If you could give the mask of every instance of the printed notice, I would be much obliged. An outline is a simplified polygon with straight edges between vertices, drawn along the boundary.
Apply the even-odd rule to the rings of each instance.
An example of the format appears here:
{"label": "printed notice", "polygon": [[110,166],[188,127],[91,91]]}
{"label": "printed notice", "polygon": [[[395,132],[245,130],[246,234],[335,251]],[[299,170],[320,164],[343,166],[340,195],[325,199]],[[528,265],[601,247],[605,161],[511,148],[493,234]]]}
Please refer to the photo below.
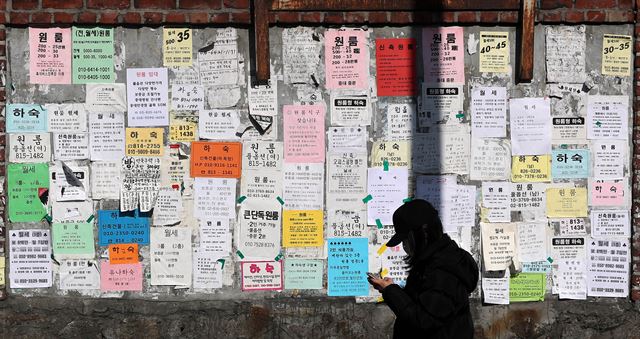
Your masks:
{"label": "printed notice", "polygon": [[201,252],[196,247],[193,251],[193,289],[210,289],[221,288],[223,276],[222,275],[223,268],[222,263],[208,254]]}
{"label": "printed notice", "polygon": [[100,288],[100,273],[97,267],[97,261],[91,260],[77,260],[62,260],[60,266],[59,273],[60,277],[59,282],[59,289],[64,290],[72,289],[75,290],[96,290]]}
{"label": "printed notice", "polygon": [[169,139],[170,142],[189,142],[194,141],[198,139],[197,130],[198,126],[197,122],[196,117],[186,116],[176,116],[175,114],[171,114],[170,118]]}
{"label": "printed notice", "polygon": [[100,112],[124,112],[127,110],[126,91],[126,84],[122,83],[116,83],[112,84],[86,84],[86,103],[91,112],[91,113]]}
{"label": "printed notice", "polygon": [[570,299],[585,300],[587,292],[586,273],[586,269],[584,260],[560,260],[553,263],[557,265],[557,267],[553,272],[552,278],[554,282],[553,290],[558,293],[560,299]]}
{"label": "printed notice", "polygon": [[627,205],[627,198],[625,192],[628,186],[627,180],[622,179],[618,180],[600,180],[589,178],[589,197],[591,206],[623,206]]}
{"label": "printed notice", "polygon": [[346,153],[328,154],[327,177],[327,192],[326,201],[329,209],[336,208],[362,208],[362,197],[366,196],[367,188],[367,158],[366,154]]}
{"label": "printed notice", "polygon": [[490,222],[511,222],[511,209],[510,205],[511,199],[511,184],[508,182],[483,182],[482,187],[482,206],[488,209],[487,216],[487,220]]}
{"label": "printed notice", "polygon": [[342,152],[347,153],[351,152],[358,153],[367,153],[367,132],[365,127],[330,127],[327,132],[328,140],[328,153],[340,153]]}
{"label": "printed notice", "polygon": [[448,125],[438,125],[430,129],[429,133],[421,133],[416,136],[412,143],[413,167],[414,171],[422,173],[452,173],[465,174],[469,173],[470,145],[470,140],[469,125],[465,124],[457,125],[450,124]]}
{"label": "printed notice", "polygon": [[131,264],[139,262],[138,245],[137,243],[132,243],[128,244],[111,244],[108,246],[109,256],[109,262],[112,264]]}
{"label": "printed notice", "polygon": [[143,268],[141,263],[129,264],[113,265],[106,261],[101,261],[100,268],[100,288],[102,292],[115,291],[142,291],[143,275]]}
{"label": "printed notice", "polygon": [[416,67],[416,40],[408,38],[396,39],[376,39],[377,94],[379,97],[386,96],[414,96],[417,92]]}
{"label": "printed notice", "polygon": [[424,76],[425,82],[438,83],[465,83],[464,70],[464,39],[462,27],[439,27],[437,28],[423,28],[422,37],[423,56],[429,57],[423,57],[424,67]]}
{"label": "printed notice", "polygon": [[44,106],[48,113],[48,131],[51,132],[75,133],[82,132],[87,132],[87,108],[85,104],[72,103],[74,104],[46,104]]}
{"label": "printed notice", "polygon": [[164,133],[164,128],[126,128],[126,156],[149,156],[158,157],[163,155],[164,141],[163,143]]}
{"label": "printed notice", "polygon": [[512,182],[549,182],[551,178],[551,165],[550,156],[548,155],[520,156],[514,156],[512,162],[512,171],[511,176]]}
{"label": "printed notice", "polygon": [[368,168],[368,193],[372,196],[372,200],[367,203],[368,213],[368,225],[375,225],[379,222],[385,225],[393,225],[392,215],[394,211],[403,204],[403,200],[408,197],[408,170],[405,168],[393,168],[386,171],[380,168]]}
{"label": "printed notice", "polygon": [[566,116],[552,117],[552,142],[555,144],[574,144],[585,143],[587,134],[586,131],[586,122],[584,117]]}
{"label": "printed notice", "polygon": [[547,82],[582,83],[586,81],[586,37],[584,24],[576,26],[546,26],[546,60]]}
{"label": "printed notice", "polygon": [[459,84],[423,84],[421,96],[423,110],[418,117],[418,125],[422,131],[432,124],[440,122],[445,123],[455,123],[462,120],[460,116],[464,114],[463,109],[464,94],[463,93],[463,85]]}
{"label": "printed notice", "polygon": [[160,187],[155,203],[153,213],[153,225],[172,225],[180,223],[181,220],[184,214],[182,194],[178,186],[173,187]]}
{"label": "printed notice", "polygon": [[547,207],[546,212],[548,217],[556,217],[560,218],[565,217],[588,217],[587,206],[587,189],[582,187],[583,188],[549,188],[546,192],[546,201]]}
{"label": "printed notice", "polygon": [[124,113],[115,111],[108,113],[93,113],[89,116],[90,136],[89,145],[90,143],[90,156],[93,161],[99,160],[110,161],[120,161],[125,153],[125,134]]}
{"label": "printed notice", "polygon": [[586,218],[560,218],[549,220],[549,223],[557,233],[558,229],[561,236],[572,236],[577,235],[581,236],[586,234]]}
{"label": "printed notice", "polygon": [[472,91],[471,102],[471,118],[472,134],[474,138],[504,138],[506,134],[507,98],[507,91],[506,87],[474,87]]}
{"label": "printed notice", "polygon": [[163,65],[167,67],[188,67],[192,65],[192,33],[191,29],[185,28],[171,28],[163,27]]}
{"label": "printed notice", "polygon": [[253,114],[268,116],[278,116],[278,111],[277,86],[277,81],[269,81],[267,85],[251,85],[251,79],[249,79],[248,93],[249,109],[250,114],[255,115]]}
{"label": "printed notice", "polygon": [[629,292],[630,246],[628,239],[592,239],[589,244],[588,261],[588,277],[587,284],[588,288],[587,292],[589,296],[616,297],[627,297]]}
{"label": "printed notice", "polygon": [[53,133],[54,149],[54,158],[57,160],[81,160],[89,158],[89,137],[88,133]]}
{"label": "printed notice", "polygon": [[510,170],[511,166],[511,152],[508,141],[496,139],[473,139],[471,143],[470,176],[471,180],[504,180],[509,179],[511,174]]}
{"label": "printed notice", "polygon": [[494,304],[509,305],[509,276],[508,272],[505,272],[505,276],[501,278],[490,278],[482,277],[482,282],[481,280],[483,295],[483,301],[488,304]]}
{"label": "printed notice", "polygon": [[117,210],[98,210],[98,224],[99,246],[107,246],[111,244],[123,244],[136,243],[141,245],[145,245],[149,244],[149,218],[139,216],[139,212],[129,213],[124,213]]}
{"label": "printed notice", "polygon": [[354,210],[338,209],[336,210],[329,210],[327,213],[327,236],[330,237],[350,238],[361,237],[368,237],[367,229],[366,210]]}
{"label": "printed notice", "polygon": [[200,221],[200,226],[199,233],[200,237],[199,252],[216,259],[228,256],[230,254],[232,245],[231,243],[232,237],[230,230],[228,218],[223,218],[212,220]]}
{"label": "printed notice", "polygon": [[284,265],[284,287],[287,289],[322,289],[324,265],[323,260],[295,259],[286,259]]}
{"label": "printed notice", "polygon": [[72,27],[73,59],[73,84],[98,83],[111,83],[115,81],[114,70],[114,29],[97,27],[91,28]]}
{"label": "printed notice", "polygon": [[91,177],[90,179],[92,196],[94,200],[107,199],[119,199],[120,197],[121,162],[93,162],[91,165]]}
{"label": "printed notice", "polygon": [[368,32],[361,29],[353,28],[345,28],[343,29],[328,29],[325,33],[325,56],[326,78],[326,87],[329,89],[368,89],[369,72],[369,61]]}
{"label": "printed notice", "polygon": [[411,144],[407,141],[374,141],[372,145],[371,158],[371,167],[383,167],[385,162],[387,162],[389,167],[411,167]]}
{"label": "printed notice", "polygon": [[550,100],[547,98],[523,98],[519,99],[510,99],[510,120],[512,151],[512,155],[538,155],[551,153],[551,131]]}
{"label": "printed notice", "polygon": [[485,270],[490,271],[498,271],[505,270],[511,263],[515,255],[515,241],[516,229],[515,224],[509,223],[495,223],[489,224],[480,222],[482,238],[482,247]]}
{"label": "printed notice", "polygon": [[552,154],[551,169],[552,177],[555,179],[561,178],[565,179],[567,178],[572,179],[585,178],[589,177],[590,159],[590,152],[586,149],[555,149]]}
{"label": "printed notice", "polygon": [[238,139],[236,132],[240,125],[240,115],[238,110],[232,109],[227,110],[203,110],[199,112],[199,119],[198,123],[199,129],[199,135],[201,139],[226,140],[233,140]]}
{"label": "printed notice", "polygon": [[282,196],[282,191],[283,187],[282,182],[283,179],[281,171],[275,170],[268,170],[244,170],[243,173],[241,183],[241,196],[245,196],[247,198],[270,199],[276,199],[276,197]]}
{"label": "printed notice", "polygon": [[511,73],[510,56],[509,32],[498,32],[480,31],[480,51],[479,56],[480,72],[503,73]]}
{"label": "printed notice", "polygon": [[304,162],[313,163],[320,163],[324,162],[325,137],[324,131],[325,111],[324,105],[310,105],[306,106],[296,105],[285,105],[283,108],[284,122],[283,120],[284,131],[285,162],[293,162],[300,163]]}
{"label": "printed notice", "polygon": [[544,297],[546,290],[546,274],[538,273],[519,273],[517,276],[510,278],[509,287],[509,298],[510,302],[544,301]]}
{"label": "printed notice", "polygon": [[139,207],[141,212],[148,212],[153,208],[160,184],[161,159],[156,157],[124,157],[122,161],[122,182],[120,188],[120,209],[123,211],[132,211]]}
{"label": "printed notice", "polygon": [[52,235],[53,253],[58,257],[89,258],[93,258],[95,250],[94,245],[93,223],[79,222],[81,223],[52,223]]}
{"label": "printed notice", "polygon": [[29,82],[32,84],[71,84],[71,65],[72,61],[71,52],[71,28],[46,28],[42,29],[29,27]]}
{"label": "printed notice", "polygon": [[276,200],[268,200],[248,199],[242,203],[238,217],[239,221],[238,235],[236,239],[238,249],[246,259],[273,259],[280,253],[281,235],[281,204]]}
{"label": "printed notice", "polygon": [[632,40],[632,36],[625,35],[603,34],[602,67],[602,75],[619,76],[630,76],[631,74],[633,41]]}
{"label": "printed notice", "polygon": [[40,229],[24,229],[9,231],[9,265],[10,269],[9,274],[10,288],[44,288],[51,287],[53,282],[52,269],[50,235],[48,230]]}
{"label": "printed notice", "polygon": [[370,99],[366,94],[362,95],[340,95],[332,92],[330,104],[331,120],[332,125],[343,126],[365,126],[371,124],[371,116]]}
{"label": "printed notice", "polygon": [[624,95],[616,96],[589,95],[588,98],[587,115],[587,135],[589,139],[615,139],[628,140],[629,97]]}
{"label": "printed notice", "polygon": [[9,220],[13,222],[36,222],[42,220],[47,213],[45,207],[39,198],[41,189],[47,189],[49,186],[49,169],[47,163],[27,164],[14,164],[10,163],[7,167],[8,177],[7,181],[8,191],[9,215]]}
{"label": "printed notice", "polygon": [[168,107],[168,74],[166,68],[127,68],[127,101],[128,107],[127,114],[129,127],[160,126],[169,126]]}
{"label": "printed notice", "polygon": [[283,210],[283,237],[282,239],[283,247],[318,247],[323,245],[323,236],[324,232],[323,223],[323,210]]}
{"label": "printed notice", "polygon": [[546,249],[547,247],[547,236],[546,231],[548,223],[530,222],[517,223],[517,249],[519,260],[522,262],[530,262],[543,261],[548,258]]}
{"label": "printed notice", "polygon": [[592,210],[590,214],[591,222],[591,229],[593,237],[603,237],[607,236],[622,237],[629,237],[631,228],[630,219],[630,211],[626,210]]}
{"label": "printed notice", "polygon": [[252,141],[243,143],[242,169],[247,170],[271,169],[278,170],[282,169],[283,153],[283,143],[275,141]]}
{"label": "printed notice", "polygon": [[369,265],[368,260],[368,238],[330,238],[328,241],[328,270],[327,274],[328,296],[367,296],[369,293],[369,285],[367,281],[367,274]]}
{"label": "printed notice", "polygon": [[627,142],[623,140],[594,140],[591,149],[593,153],[593,176],[599,178],[620,178],[624,177],[624,169],[626,161],[625,162],[628,147]]}
{"label": "printed notice", "polygon": [[238,142],[192,142],[192,150],[190,167],[191,177],[240,178],[241,173],[242,155],[242,144]]}
{"label": "printed notice", "polygon": [[194,191],[194,216],[202,220],[220,219],[221,218],[231,219],[235,218],[235,210],[236,190],[237,180],[229,178],[195,178]]}
{"label": "printed notice", "polygon": [[242,291],[273,290],[282,290],[284,282],[282,265],[282,261],[266,261],[262,262],[241,262],[241,275],[242,279],[241,284]]}
{"label": "printed notice", "polygon": [[548,185],[544,183],[512,183],[511,204],[512,210],[525,211],[539,211],[544,209],[546,205],[546,201],[545,197],[546,191]]}
{"label": "printed notice", "polygon": [[553,251],[551,256],[553,260],[584,260],[586,251],[585,244],[585,237],[552,237],[552,245],[551,249]]}
{"label": "printed notice", "polygon": [[283,171],[283,182],[284,208],[294,210],[322,210],[324,206],[324,164],[285,164]]}
{"label": "printed notice", "polygon": [[30,163],[47,162],[51,161],[51,146],[49,133],[9,133],[9,162],[14,163]]}
{"label": "printed notice", "polygon": [[47,132],[48,119],[47,118],[47,110],[40,105],[30,104],[8,104],[6,111],[6,132],[9,133],[32,132]]}
{"label": "printed notice", "polygon": [[191,228],[179,227],[155,227],[151,229],[150,244],[151,263],[150,266],[150,285],[170,285],[191,286],[192,271]]}

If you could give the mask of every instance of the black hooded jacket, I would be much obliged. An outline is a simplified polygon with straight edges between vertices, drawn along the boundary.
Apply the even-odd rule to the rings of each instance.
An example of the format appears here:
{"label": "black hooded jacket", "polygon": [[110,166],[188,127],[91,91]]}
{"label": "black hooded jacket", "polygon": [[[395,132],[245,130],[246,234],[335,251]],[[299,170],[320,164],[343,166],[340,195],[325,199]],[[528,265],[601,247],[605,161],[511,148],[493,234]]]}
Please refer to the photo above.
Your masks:
{"label": "black hooded jacket", "polygon": [[458,247],[456,243],[445,234],[440,240],[428,246],[424,253],[419,254],[415,263],[411,269],[404,289],[395,284],[387,286],[382,292],[384,300],[396,315],[396,320],[394,326],[394,338],[472,338],[474,331],[473,321],[470,313],[468,296],[476,287],[478,280],[478,267],[475,261],[469,253]]}

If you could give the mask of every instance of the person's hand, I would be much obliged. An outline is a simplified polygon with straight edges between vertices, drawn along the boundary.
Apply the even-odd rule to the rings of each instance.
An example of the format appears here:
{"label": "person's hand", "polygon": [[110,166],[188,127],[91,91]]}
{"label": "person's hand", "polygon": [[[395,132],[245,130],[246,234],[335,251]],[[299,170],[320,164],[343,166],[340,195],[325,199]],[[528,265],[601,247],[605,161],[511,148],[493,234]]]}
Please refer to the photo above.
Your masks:
{"label": "person's hand", "polygon": [[395,283],[394,282],[391,278],[382,278],[368,277],[368,281],[374,288],[380,292],[381,292],[388,286]]}

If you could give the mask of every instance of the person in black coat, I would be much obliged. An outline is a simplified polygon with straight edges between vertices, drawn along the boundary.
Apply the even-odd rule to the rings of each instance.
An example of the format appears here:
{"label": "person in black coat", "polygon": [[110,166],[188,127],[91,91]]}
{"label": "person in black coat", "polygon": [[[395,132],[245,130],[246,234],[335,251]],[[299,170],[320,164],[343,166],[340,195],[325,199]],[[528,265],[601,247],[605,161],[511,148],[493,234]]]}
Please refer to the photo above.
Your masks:
{"label": "person in black coat", "polygon": [[387,243],[388,248],[402,243],[408,255],[406,261],[410,270],[404,289],[388,278],[368,277],[370,284],[382,293],[384,300],[396,316],[393,334],[393,338],[473,338],[474,328],[469,306],[469,294],[476,288],[479,272],[476,262],[468,252],[460,248],[448,235],[443,233],[443,228],[437,210],[425,200],[416,199],[404,204],[394,212],[393,219],[395,234]]}

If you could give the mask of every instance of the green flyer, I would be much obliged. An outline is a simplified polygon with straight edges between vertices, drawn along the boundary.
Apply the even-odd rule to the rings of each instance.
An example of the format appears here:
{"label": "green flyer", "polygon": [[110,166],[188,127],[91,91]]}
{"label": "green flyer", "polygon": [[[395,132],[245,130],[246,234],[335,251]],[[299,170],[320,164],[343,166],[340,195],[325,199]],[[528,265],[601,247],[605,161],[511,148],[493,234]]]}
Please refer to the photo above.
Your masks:
{"label": "green flyer", "polygon": [[546,289],[546,274],[542,273],[519,273],[517,276],[510,278],[509,288],[510,286],[509,297],[510,302],[542,301],[544,300]]}
{"label": "green flyer", "polygon": [[8,197],[9,219],[13,222],[36,222],[42,220],[47,214],[46,209],[40,200],[38,193],[40,188],[49,188],[49,171],[47,163],[24,164],[16,164],[12,163],[8,165]]}
{"label": "green flyer", "polygon": [[114,32],[113,28],[84,28],[72,27],[72,84],[98,83],[114,83],[114,45],[113,38]]}
{"label": "green flyer", "polygon": [[53,251],[54,255],[72,255],[75,257],[83,257],[94,258],[94,240],[93,223],[80,222],[78,223],[52,223]]}

